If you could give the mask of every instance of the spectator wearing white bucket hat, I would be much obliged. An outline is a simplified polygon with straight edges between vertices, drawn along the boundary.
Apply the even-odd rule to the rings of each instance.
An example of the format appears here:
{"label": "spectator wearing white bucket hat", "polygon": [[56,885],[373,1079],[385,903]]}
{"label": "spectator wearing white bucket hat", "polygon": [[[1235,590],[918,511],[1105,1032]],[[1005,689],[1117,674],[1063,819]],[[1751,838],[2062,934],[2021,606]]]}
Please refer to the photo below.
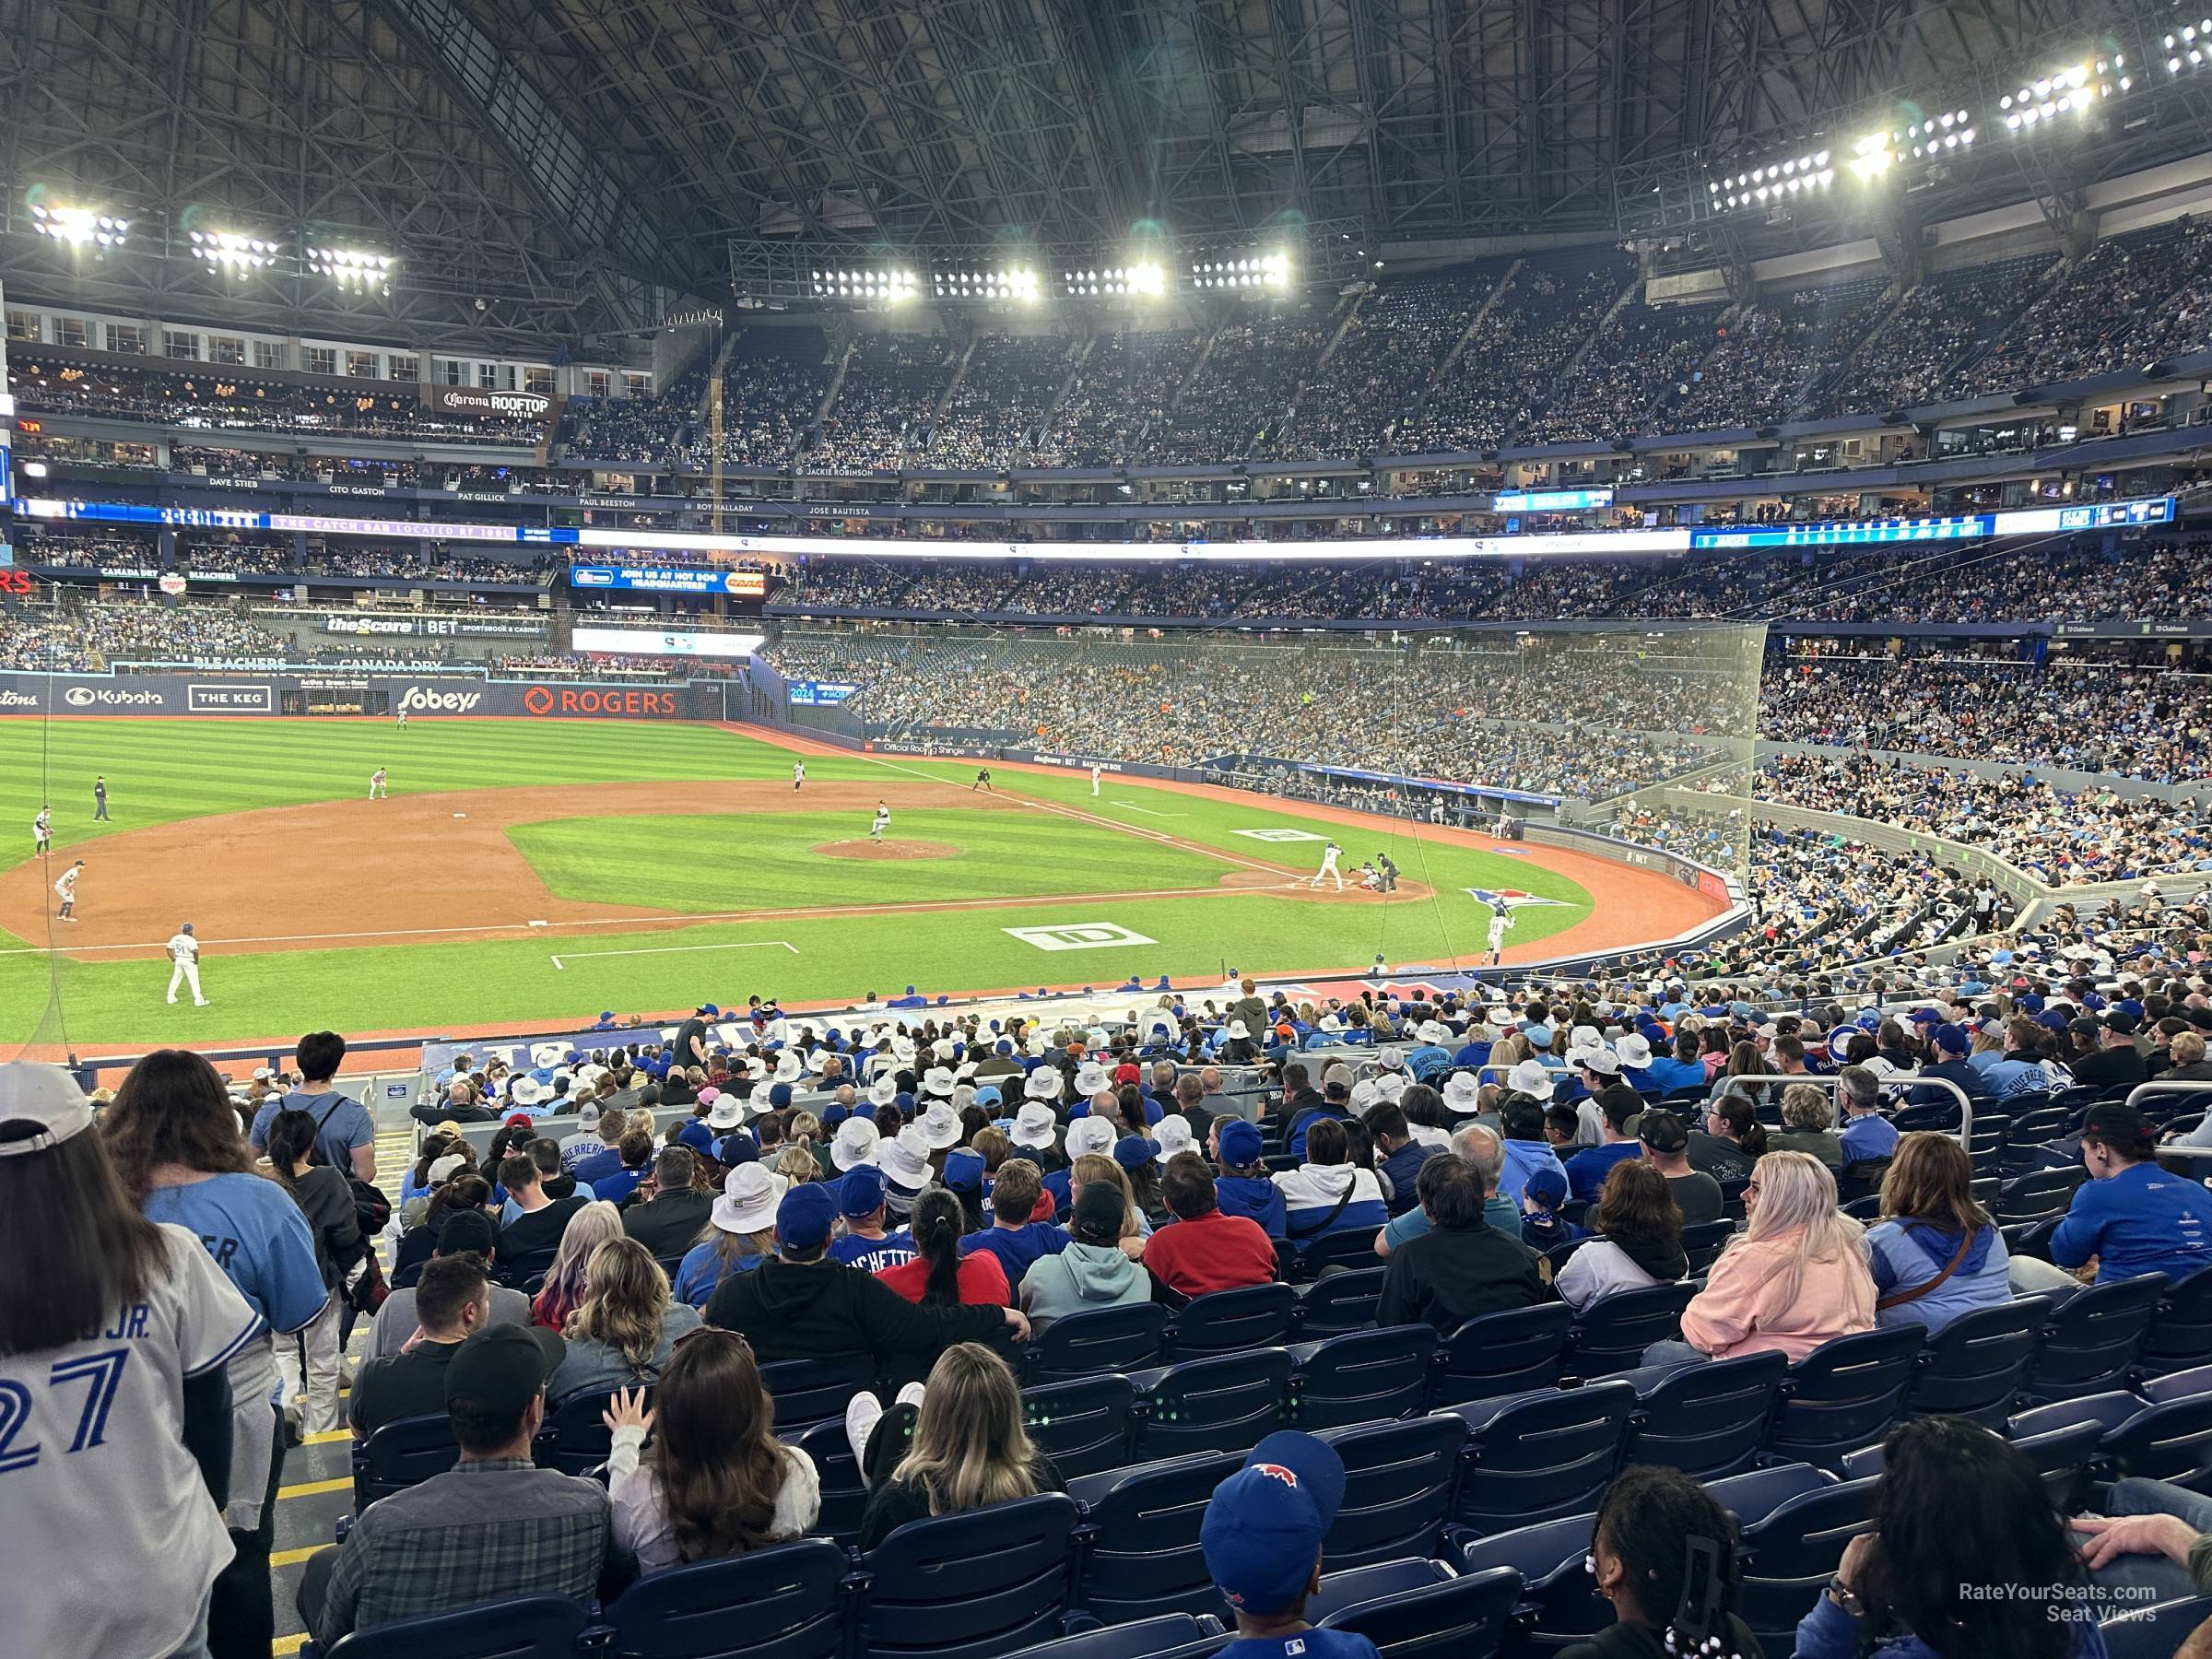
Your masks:
{"label": "spectator wearing white bucket hat", "polygon": [[1531,1058],[1515,1063],[1507,1073],[1505,1081],[1508,1091],[1524,1094],[1547,1104],[1553,1097],[1556,1086],[1552,1073],[1540,1061]]}
{"label": "spectator wearing white bucket hat", "polygon": [[940,1064],[929,1067],[923,1074],[920,1091],[924,1095],[939,1099],[948,1099],[957,1084],[957,1079],[950,1065]]}
{"label": "spectator wearing white bucket hat", "polygon": [[1481,1088],[1478,1078],[1473,1072],[1454,1071],[1445,1080],[1441,1092],[1446,1111],[1456,1117],[1471,1117],[1482,1112]]}
{"label": "spectator wearing white bucket hat", "polygon": [[1651,1042],[1638,1032],[1627,1032],[1618,1038],[1614,1045],[1623,1078],[1641,1095],[1650,1098],[1659,1092],[1653,1086],[1650,1071],[1653,1056]]}
{"label": "spectator wearing white bucket hat", "polygon": [[886,1208],[888,1218],[903,1224],[910,1217],[912,1201],[930,1182],[934,1174],[929,1143],[916,1124],[910,1123],[890,1137],[880,1142],[876,1161],[886,1177]]}
{"label": "spectator wearing white bucket hat", "polygon": [[1234,1065],[1248,1065],[1257,1063],[1262,1057],[1261,1044],[1253,1039],[1252,1028],[1242,1019],[1231,1019],[1225,1028],[1216,1052],[1222,1061]]}
{"label": "spectator wearing white bucket hat", "polygon": [[726,1176],[722,1194],[715,1198],[710,1211],[711,1234],[685,1253],[675,1278],[674,1296],[693,1308],[701,1308],[722,1279],[732,1272],[749,1271],[775,1254],[773,1230],[776,1206],[788,1183],[785,1178],[757,1162],[740,1165]]}
{"label": "spectator wearing white bucket hat", "polygon": [[881,1138],[873,1119],[865,1115],[854,1115],[840,1124],[831,1144],[831,1161],[839,1171],[848,1171],[863,1164],[879,1165]]}
{"label": "spectator wearing white bucket hat", "polygon": [[1086,1155],[1111,1156],[1120,1135],[1113,1122],[1103,1116],[1087,1115],[1074,1119],[1066,1126],[1063,1140],[1065,1164],[1043,1176],[1042,1189],[1053,1198],[1056,1215],[1067,1213],[1072,1202],[1070,1189],[1071,1169],[1077,1159]]}
{"label": "spectator wearing white bucket hat", "polygon": [[1051,1105],[1042,1100],[1031,1099],[1024,1102],[1016,1114],[1007,1138],[1020,1153],[1038,1164],[1041,1171],[1049,1171],[1059,1167],[1060,1154],[1056,1147],[1061,1135],[1059,1122]]}
{"label": "spectator wearing white bucket hat", "polygon": [[961,1137],[961,1126],[958,1114],[949,1100],[932,1100],[914,1122],[932,1152],[941,1152],[956,1145]]}

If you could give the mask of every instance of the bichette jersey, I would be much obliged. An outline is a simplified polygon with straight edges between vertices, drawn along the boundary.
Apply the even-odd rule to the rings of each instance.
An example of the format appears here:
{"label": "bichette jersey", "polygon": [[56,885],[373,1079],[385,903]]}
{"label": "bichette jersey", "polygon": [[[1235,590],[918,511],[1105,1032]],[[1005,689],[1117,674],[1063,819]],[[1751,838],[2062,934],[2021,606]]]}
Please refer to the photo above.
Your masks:
{"label": "bichette jersey", "polygon": [[[160,1223],[165,1260],[143,1299],[109,1312],[84,1337],[59,1349],[0,1357],[0,1487],[6,1493],[8,1570],[0,1598],[7,1651],[51,1659],[172,1653],[189,1635],[203,1596],[235,1553],[222,1518],[182,1442],[182,1382],[218,1369],[261,1333],[262,1320],[185,1228]],[[94,1559],[133,1563],[128,1594],[81,1570]]]}

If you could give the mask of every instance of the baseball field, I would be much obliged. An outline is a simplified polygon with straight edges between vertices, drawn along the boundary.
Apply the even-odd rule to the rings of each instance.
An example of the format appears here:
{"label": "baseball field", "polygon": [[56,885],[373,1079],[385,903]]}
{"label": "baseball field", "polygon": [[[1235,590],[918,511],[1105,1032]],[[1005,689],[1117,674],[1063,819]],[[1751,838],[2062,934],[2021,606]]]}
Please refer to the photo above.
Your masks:
{"label": "baseball field", "polygon": [[[1000,766],[990,793],[974,787],[975,764],[798,749],[745,729],[694,724],[417,719],[404,733],[379,720],[0,720],[0,813],[11,836],[0,859],[0,1044],[61,1039],[48,1004],[51,980],[73,1045],[85,1053],[164,1041],[254,1041],[325,1025],[354,1032],[469,1032],[742,1002],[756,991],[800,1004],[838,1004],[917,986],[927,994],[1116,985],[1132,976],[1212,984],[1227,968],[1301,978],[1366,971],[1373,962],[1474,965],[1487,949],[1488,895],[1514,894],[1508,961],[1669,935],[1709,915],[1712,903],[1664,877],[1587,856],[1194,785],[1147,783]],[[201,942],[206,1008],[163,1001],[171,969],[161,943],[188,921]],[[1385,853],[1399,866],[1395,893],[1359,891],[1358,865]],[[53,879],[81,857],[76,922],[59,923]],[[1347,890],[1309,885],[1329,839],[1341,844]],[[29,826],[41,802],[53,806],[53,852],[34,859]],[[112,819],[94,821],[94,778],[105,777]],[[389,798],[368,799],[371,773],[388,769]]]}

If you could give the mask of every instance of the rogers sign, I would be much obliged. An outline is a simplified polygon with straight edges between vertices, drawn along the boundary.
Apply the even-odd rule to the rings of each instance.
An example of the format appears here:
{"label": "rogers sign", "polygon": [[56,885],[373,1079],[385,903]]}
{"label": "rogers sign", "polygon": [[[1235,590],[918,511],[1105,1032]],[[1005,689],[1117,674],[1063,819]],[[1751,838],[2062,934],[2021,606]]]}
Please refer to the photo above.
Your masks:
{"label": "rogers sign", "polygon": [[638,690],[609,690],[537,686],[527,690],[523,697],[523,708],[532,715],[594,715],[627,717],[665,717],[678,714],[678,700],[673,693]]}

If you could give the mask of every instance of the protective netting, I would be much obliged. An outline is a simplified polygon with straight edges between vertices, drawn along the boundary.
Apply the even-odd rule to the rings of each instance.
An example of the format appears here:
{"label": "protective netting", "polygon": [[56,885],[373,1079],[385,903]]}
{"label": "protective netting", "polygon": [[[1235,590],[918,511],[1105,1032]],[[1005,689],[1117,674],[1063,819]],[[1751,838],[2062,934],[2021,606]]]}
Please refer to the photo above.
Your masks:
{"label": "protective netting", "polygon": [[1491,822],[1502,813],[1638,836],[1640,828],[1738,880],[1747,875],[1750,781],[1764,626],[1665,624],[1633,628],[1452,635],[1301,636],[1264,640],[1110,629],[1017,630],[926,626],[785,629],[763,652],[792,724],[883,745],[1090,759],[1161,767],[1275,793],[1388,810],[1442,822]]}

